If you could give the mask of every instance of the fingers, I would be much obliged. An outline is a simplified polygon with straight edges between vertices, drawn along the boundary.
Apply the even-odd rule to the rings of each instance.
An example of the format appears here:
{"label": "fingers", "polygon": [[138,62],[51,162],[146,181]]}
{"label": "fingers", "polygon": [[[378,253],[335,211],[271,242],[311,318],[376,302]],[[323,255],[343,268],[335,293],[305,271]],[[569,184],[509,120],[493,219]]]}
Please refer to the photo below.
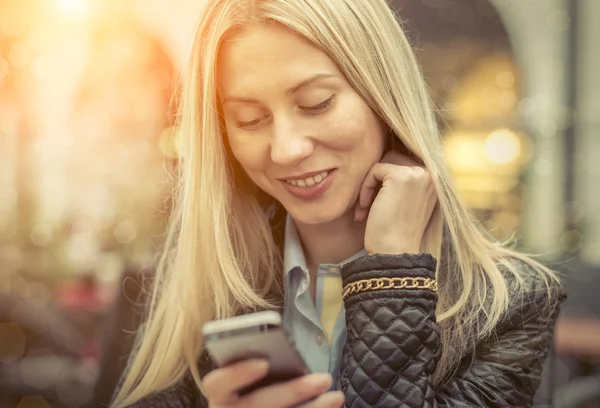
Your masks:
{"label": "fingers", "polygon": [[368,172],[360,188],[358,201],[355,211],[355,221],[363,221],[368,215],[368,210],[376,195],[387,172],[391,171],[395,165],[387,163],[375,163]]}
{"label": "fingers", "polygon": [[338,391],[333,392],[327,392],[323,394],[313,401],[299,406],[298,408],[340,408],[344,403],[345,399],[343,393]]}
{"label": "fingers", "polygon": [[413,170],[414,175],[420,176],[428,174],[427,170],[419,163],[408,156],[395,151],[389,151],[384,156],[380,162],[373,165],[367,174],[360,189],[359,194],[358,201],[355,209],[354,220],[358,222],[364,221],[368,217],[369,209],[375,198],[383,182],[391,175],[398,173],[398,166],[407,167]]}
{"label": "fingers", "polygon": [[230,403],[237,400],[238,396],[237,391],[256,382],[268,374],[268,361],[264,360],[247,360],[214,370],[205,376],[203,382],[204,392],[209,400],[216,405],[222,405]]}
{"label": "fingers", "polygon": [[[259,389],[240,399],[236,407],[249,407],[278,408],[293,407],[311,400],[328,390],[332,384],[332,376],[326,373],[315,373],[301,377],[297,379]],[[326,405],[315,405],[314,407],[326,407]],[[313,407],[312,404],[307,407]]]}
{"label": "fingers", "polygon": [[355,210],[354,219],[355,222],[360,222],[364,221],[367,217],[368,216],[369,208],[361,208],[359,204],[357,203]]}

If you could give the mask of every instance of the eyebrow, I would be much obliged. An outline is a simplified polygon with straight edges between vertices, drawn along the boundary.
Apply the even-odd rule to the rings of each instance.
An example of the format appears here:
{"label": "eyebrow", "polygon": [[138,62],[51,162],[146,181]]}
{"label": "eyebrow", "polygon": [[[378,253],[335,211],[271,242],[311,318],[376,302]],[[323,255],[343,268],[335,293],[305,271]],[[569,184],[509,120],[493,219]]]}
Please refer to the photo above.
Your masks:
{"label": "eyebrow", "polygon": [[[284,92],[287,94],[293,94],[299,91],[299,90],[308,86],[315,82],[325,79],[335,77],[333,74],[329,74],[321,73],[308,78],[295,85],[291,87]],[[232,96],[224,98],[222,103],[225,104],[229,102],[240,102],[252,104],[257,104],[260,102],[258,100],[250,98]]]}

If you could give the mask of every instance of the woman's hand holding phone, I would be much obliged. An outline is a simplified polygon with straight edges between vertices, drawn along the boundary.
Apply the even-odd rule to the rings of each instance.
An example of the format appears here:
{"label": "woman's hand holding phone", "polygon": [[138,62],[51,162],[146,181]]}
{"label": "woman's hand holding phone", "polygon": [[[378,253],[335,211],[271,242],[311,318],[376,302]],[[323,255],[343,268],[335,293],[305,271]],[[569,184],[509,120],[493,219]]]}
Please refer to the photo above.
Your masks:
{"label": "woman's hand holding phone", "polygon": [[203,381],[203,391],[208,400],[210,408],[251,408],[255,407],[268,408],[286,408],[290,407],[307,408],[340,408],[344,402],[343,393],[335,391],[327,392],[332,384],[332,379],[329,374],[321,373],[310,374],[288,381],[264,387],[239,397],[238,391],[264,378],[268,372],[268,362],[264,360],[247,360],[216,369],[208,374]]}

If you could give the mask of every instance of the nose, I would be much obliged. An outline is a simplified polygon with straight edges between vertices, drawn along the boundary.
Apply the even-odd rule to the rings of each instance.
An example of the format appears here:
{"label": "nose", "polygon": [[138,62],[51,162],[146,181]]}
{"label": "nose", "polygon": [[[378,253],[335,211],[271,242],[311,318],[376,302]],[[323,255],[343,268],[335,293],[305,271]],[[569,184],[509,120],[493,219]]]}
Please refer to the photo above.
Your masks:
{"label": "nose", "polygon": [[313,153],[314,149],[313,141],[308,132],[304,131],[293,123],[289,122],[285,123],[275,123],[271,146],[271,159],[275,164],[286,167],[296,165],[304,159],[308,157]]}

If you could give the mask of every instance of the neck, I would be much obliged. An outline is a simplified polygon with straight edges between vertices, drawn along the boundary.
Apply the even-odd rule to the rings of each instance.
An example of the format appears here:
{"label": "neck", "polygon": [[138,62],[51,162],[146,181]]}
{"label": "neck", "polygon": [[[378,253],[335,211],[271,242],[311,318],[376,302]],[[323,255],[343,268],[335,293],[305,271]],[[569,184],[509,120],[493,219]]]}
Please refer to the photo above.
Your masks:
{"label": "neck", "polygon": [[310,270],[316,269],[318,265],[327,263],[334,264],[340,263],[364,248],[364,238],[366,222],[354,222],[352,211],[349,213],[329,223],[316,225],[295,223],[300,238],[303,244],[307,265]]}

